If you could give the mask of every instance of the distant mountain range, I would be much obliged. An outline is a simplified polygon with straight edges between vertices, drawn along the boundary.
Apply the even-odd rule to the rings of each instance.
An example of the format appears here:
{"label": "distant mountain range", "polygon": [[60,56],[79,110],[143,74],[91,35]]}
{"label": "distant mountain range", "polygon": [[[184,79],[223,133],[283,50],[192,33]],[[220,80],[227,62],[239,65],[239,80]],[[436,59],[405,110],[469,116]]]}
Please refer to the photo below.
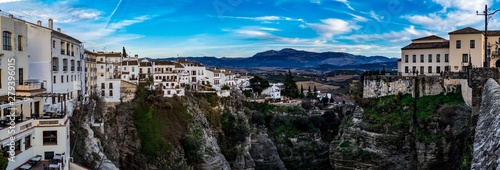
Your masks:
{"label": "distant mountain range", "polygon": [[158,60],[177,60],[186,59],[189,61],[193,61],[201,63],[206,66],[213,67],[240,68],[265,67],[294,68],[303,68],[319,70],[353,69],[368,70],[376,70],[384,68],[389,69],[397,69],[397,59],[380,56],[369,56],[371,57],[340,52],[324,52],[320,53],[296,50],[294,49],[286,48],[279,51],[271,50],[258,53],[251,57],[247,58],[235,58],[197,57],[187,57],[163,58]]}

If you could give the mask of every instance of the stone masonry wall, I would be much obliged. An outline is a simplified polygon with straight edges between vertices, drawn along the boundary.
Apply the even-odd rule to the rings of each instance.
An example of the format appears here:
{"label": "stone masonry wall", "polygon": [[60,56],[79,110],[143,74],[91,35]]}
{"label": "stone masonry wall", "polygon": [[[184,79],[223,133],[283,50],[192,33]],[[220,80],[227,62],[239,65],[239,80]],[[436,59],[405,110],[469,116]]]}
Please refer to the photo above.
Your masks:
{"label": "stone masonry wall", "polygon": [[475,136],[473,156],[471,169],[500,169],[500,85],[496,81],[492,79],[488,79],[485,86],[482,96],[483,98],[479,114],[478,122],[477,123]]}
{"label": "stone masonry wall", "polygon": [[415,83],[418,83],[420,97],[424,96],[435,95],[442,93],[452,92],[456,90],[461,90],[457,88],[460,84],[460,79],[447,79],[440,77],[411,77],[389,76],[365,76],[364,81],[363,98],[374,98],[391,95],[395,95],[399,93],[406,94],[412,94],[414,97],[414,91]]}

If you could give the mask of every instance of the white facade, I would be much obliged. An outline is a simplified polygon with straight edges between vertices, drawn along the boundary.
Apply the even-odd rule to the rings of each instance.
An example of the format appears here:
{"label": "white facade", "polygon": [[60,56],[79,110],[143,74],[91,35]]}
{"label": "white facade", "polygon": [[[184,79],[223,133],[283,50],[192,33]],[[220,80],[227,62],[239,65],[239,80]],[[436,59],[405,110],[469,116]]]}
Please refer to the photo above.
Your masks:
{"label": "white facade", "polygon": [[281,90],[280,86],[284,85],[281,83],[274,83],[269,85],[271,85],[271,86],[263,90],[261,94],[268,97],[272,99],[281,99]]}
{"label": "white facade", "polygon": [[[83,63],[80,56],[81,43],[71,37],[44,27],[39,24],[35,25],[11,16],[7,17],[0,16],[0,24],[4,39],[0,53],[1,65],[0,77],[2,77],[0,87],[0,98],[4,99],[0,105],[0,140],[3,149],[13,161],[9,161],[8,170],[16,169],[23,165],[36,155],[40,155],[43,162],[54,158],[58,154],[60,161],[55,165],[63,169],[68,169],[70,152],[69,125],[68,117],[72,110],[72,102],[76,101],[79,92],[82,93],[81,82],[82,74],[81,67]],[[61,47],[51,47],[51,41],[60,41],[68,44],[70,53],[61,54]],[[57,70],[53,71],[52,60],[62,65],[62,59],[66,59],[68,71]],[[64,76],[65,83],[54,82],[53,76]],[[4,74],[11,68],[14,74]],[[15,86],[15,91],[9,91],[9,86]],[[15,64],[9,65],[11,59],[15,59]],[[14,76],[15,80],[9,80],[8,76]],[[15,98],[8,98],[14,96],[8,92],[15,93]]]}
{"label": "white facade", "polygon": [[112,103],[116,103],[120,102],[121,75],[122,53],[111,52],[107,53],[103,52],[97,52],[96,62],[97,70],[97,90],[99,95],[103,98],[104,102]]}

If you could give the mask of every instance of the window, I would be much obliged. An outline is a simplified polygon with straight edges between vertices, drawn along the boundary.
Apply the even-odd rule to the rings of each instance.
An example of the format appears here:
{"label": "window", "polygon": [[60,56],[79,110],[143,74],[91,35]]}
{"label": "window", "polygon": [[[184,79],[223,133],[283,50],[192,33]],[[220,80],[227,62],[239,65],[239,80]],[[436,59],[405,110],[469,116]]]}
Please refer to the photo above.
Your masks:
{"label": "window", "polygon": [[132,72],[136,72],[135,71],[134,67],[130,68],[132,69]]}
{"label": "window", "polygon": [[64,83],[64,76],[61,76],[61,83]]}
{"label": "window", "polygon": [[424,67],[425,66],[420,66],[420,71],[419,72],[420,74],[424,74],[424,70],[425,72]]}
{"label": "window", "polygon": [[436,62],[439,63],[440,61],[440,54],[436,54]]}
{"label": "window", "polygon": [[21,152],[21,140],[17,140],[16,142],[15,140],[15,151],[16,155]]}
{"label": "window", "polygon": [[101,83],[101,89],[105,89],[105,83]]}
{"label": "window", "polygon": [[[2,69],[0,69],[0,83],[1,81],[2,71]],[[2,86],[1,84],[3,83],[1,83],[0,84],[0,88],[1,90]]]}
{"label": "window", "polygon": [[445,62],[449,62],[449,54],[445,54]]}
{"label": "window", "polygon": [[428,54],[428,62],[431,63],[432,63],[432,54]]}
{"label": "window", "polygon": [[101,96],[105,96],[105,90],[101,90]]}
{"label": "window", "polygon": [[475,48],[475,40],[470,40],[470,47],[471,49]]}
{"label": "window", "polygon": [[31,147],[31,135],[29,135],[25,137],[25,141],[24,142],[25,146],[25,150],[26,150]]}
{"label": "window", "polygon": [[18,75],[19,73],[18,78],[19,84],[24,84],[23,80],[24,82],[24,75],[23,68],[19,68],[18,71]]}
{"label": "window", "polygon": [[422,53],[420,56],[420,62],[423,63],[424,61],[424,55]]}
{"label": "window", "polygon": [[113,84],[111,83],[109,83],[109,88],[112,89],[113,88]]}
{"label": "window", "polygon": [[53,76],[53,83],[56,84],[57,80],[56,81],[56,76]]}
{"label": "window", "polygon": [[450,70],[450,66],[445,66],[445,72],[449,72]]}
{"label": "window", "polygon": [[113,91],[111,90],[109,90],[109,96],[113,96]]}
{"label": "window", "polygon": [[68,69],[68,60],[67,59],[63,59],[63,71],[67,71]]}
{"label": "window", "polygon": [[432,66],[428,66],[428,73],[432,73]]}
{"label": "window", "polygon": [[66,78],[67,81],[65,82],[69,82],[69,75],[67,75]]}
{"label": "window", "polygon": [[442,67],[438,66],[436,68],[436,73],[441,73],[441,68]]}
{"label": "window", "polygon": [[407,55],[405,55],[405,63],[408,63],[408,60],[409,56]]}
{"label": "window", "polygon": [[415,73],[416,73],[417,69],[416,71],[416,66],[413,66],[412,68],[412,72]]}
{"label": "window", "polygon": [[416,61],[416,55],[411,56],[413,57],[413,63],[417,62]]}
{"label": "window", "polygon": [[3,31],[3,50],[7,50],[10,51],[12,50],[11,41],[11,33],[7,31]]}
{"label": "window", "polygon": [[56,41],[54,39],[52,42],[52,48],[56,48]]}
{"label": "window", "polygon": [[22,44],[23,46],[22,39],[23,41],[23,36],[19,35],[18,36],[18,51],[23,51]]}
{"label": "window", "polygon": [[57,145],[57,131],[43,131],[43,144],[46,145]]}
{"label": "window", "polygon": [[58,67],[59,63],[58,62],[58,58],[52,58],[52,64],[53,68],[52,66],[52,71],[58,71]]}
{"label": "window", "polygon": [[456,48],[459,49],[461,48],[461,40],[456,40]]}
{"label": "window", "polygon": [[463,54],[462,57],[462,62],[465,63],[469,62],[468,58],[469,60],[468,54]]}

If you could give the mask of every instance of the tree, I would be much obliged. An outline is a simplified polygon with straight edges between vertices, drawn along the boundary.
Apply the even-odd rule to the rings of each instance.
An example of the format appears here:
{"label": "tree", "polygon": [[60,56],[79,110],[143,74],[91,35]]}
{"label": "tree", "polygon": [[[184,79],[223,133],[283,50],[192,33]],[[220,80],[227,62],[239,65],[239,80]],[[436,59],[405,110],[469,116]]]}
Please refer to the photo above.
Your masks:
{"label": "tree", "polygon": [[288,70],[288,72],[285,77],[284,84],[284,86],[283,95],[292,98],[298,98],[300,95],[299,90],[297,86],[295,80],[294,82],[292,74],[290,70]]}
{"label": "tree", "polygon": [[0,169],[7,169],[7,168],[9,161],[7,157],[8,156],[3,154],[4,153],[3,149],[0,149],[0,150],[2,154],[1,153],[0,156]]}
{"label": "tree", "polygon": [[318,95],[318,92],[316,87],[314,84],[314,90],[313,95],[314,93],[314,97],[315,99]]}
{"label": "tree", "polygon": [[254,92],[256,92],[260,97],[260,95],[262,91],[270,86],[269,83],[269,81],[258,76],[253,77],[255,78],[250,79],[250,86]]}
{"label": "tree", "polygon": [[304,98],[305,97],[304,92],[303,86],[301,83],[300,96],[302,98]]}

